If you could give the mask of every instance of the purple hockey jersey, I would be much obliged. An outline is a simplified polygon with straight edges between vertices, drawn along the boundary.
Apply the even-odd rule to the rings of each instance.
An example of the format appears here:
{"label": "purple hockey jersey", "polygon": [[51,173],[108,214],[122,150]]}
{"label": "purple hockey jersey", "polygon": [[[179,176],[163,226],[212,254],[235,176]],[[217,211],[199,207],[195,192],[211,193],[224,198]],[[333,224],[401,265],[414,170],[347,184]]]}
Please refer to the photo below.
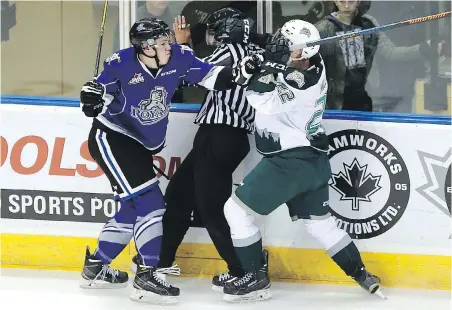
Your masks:
{"label": "purple hockey jersey", "polygon": [[158,70],[155,78],[144,64],[139,61],[133,47],[121,50],[108,57],[104,63],[104,68],[97,81],[105,86],[105,93],[104,98],[106,108],[97,118],[101,123],[112,130],[122,133],[133,138],[142,144],[148,149],[152,150],[160,148],[164,144],[168,123],[169,107],[172,97],[180,82],[185,82],[189,84],[198,84],[209,89],[213,88],[215,78],[213,73],[216,71],[214,65],[204,62],[196,57],[190,48],[176,44],[171,44],[171,56],[168,64]]}

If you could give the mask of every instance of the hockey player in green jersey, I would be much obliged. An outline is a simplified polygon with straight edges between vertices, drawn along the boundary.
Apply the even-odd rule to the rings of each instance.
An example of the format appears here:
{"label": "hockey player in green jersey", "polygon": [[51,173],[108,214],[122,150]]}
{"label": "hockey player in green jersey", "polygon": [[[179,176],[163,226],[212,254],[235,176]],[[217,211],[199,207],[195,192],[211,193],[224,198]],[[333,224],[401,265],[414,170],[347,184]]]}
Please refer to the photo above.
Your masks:
{"label": "hockey player in green jersey", "polygon": [[[329,212],[329,189],[328,182],[331,176],[331,169],[328,156],[328,139],[322,124],[322,116],[324,112],[328,85],[323,61],[319,53],[319,45],[300,49],[302,43],[320,39],[318,30],[310,23],[299,20],[290,20],[273,37],[266,47],[264,62],[251,79],[246,93],[248,101],[256,110],[255,123],[256,129],[255,133],[256,147],[263,157],[257,165],[246,177],[225,204],[224,212],[229,225],[235,250],[246,272],[245,276],[224,286],[224,301],[238,301],[261,300],[270,298],[270,283],[267,267],[268,252],[263,251],[261,235],[251,210],[261,215],[268,215],[283,204],[287,204],[292,221],[302,220],[310,234],[320,242],[337,265],[349,276],[368,292],[384,296],[379,290],[380,279],[367,271],[362,261],[359,251],[349,235],[337,227],[334,219]],[[288,66],[283,70],[275,71],[274,69]]]}

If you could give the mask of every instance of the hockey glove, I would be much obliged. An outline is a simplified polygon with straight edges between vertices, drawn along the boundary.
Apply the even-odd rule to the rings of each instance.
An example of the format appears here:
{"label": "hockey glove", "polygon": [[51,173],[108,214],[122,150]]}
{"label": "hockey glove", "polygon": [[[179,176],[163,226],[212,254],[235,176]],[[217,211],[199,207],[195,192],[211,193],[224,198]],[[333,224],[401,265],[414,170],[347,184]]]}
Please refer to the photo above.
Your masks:
{"label": "hockey glove", "polygon": [[254,74],[260,72],[263,59],[263,55],[256,54],[255,55],[249,56],[244,57],[240,62],[237,68],[234,69],[234,82],[240,85],[246,86],[249,82],[253,75]]}
{"label": "hockey glove", "polygon": [[250,42],[250,35],[251,23],[253,22],[248,19],[228,18],[219,21],[213,25],[213,30],[215,34],[214,38],[218,42],[226,43],[249,44]]}
{"label": "hockey glove", "polygon": [[80,94],[80,99],[82,106],[82,110],[86,116],[91,117],[96,117],[102,112],[104,104],[104,98],[103,100],[104,90],[104,86],[98,82],[94,80],[85,83],[82,88]]}
{"label": "hockey glove", "polygon": [[286,70],[290,59],[290,54],[289,45],[286,39],[279,35],[275,35],[271,41],[266,44],[265,51],[265,62],[262,64],[262,68],[268,72],[273,73],[282,72]]}

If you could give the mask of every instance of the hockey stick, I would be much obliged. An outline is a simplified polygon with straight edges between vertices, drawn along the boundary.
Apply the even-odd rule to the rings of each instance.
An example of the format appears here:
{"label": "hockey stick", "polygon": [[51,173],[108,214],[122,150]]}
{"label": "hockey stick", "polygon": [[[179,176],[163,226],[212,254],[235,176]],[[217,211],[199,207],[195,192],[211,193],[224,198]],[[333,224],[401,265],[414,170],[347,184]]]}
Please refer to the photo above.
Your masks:
{"label": "hockey stick", "polygon": [[154,164],[153,165],[154,169],[163,176],[169,181],[170,180],[169,176],[164,173],[166,172],[164,172],[158,167]]}
{"label": "hockey stick", "polygon": [[[373,33],[387,30],[410,25],[421,23],[447,17],[452,14],[452,10],[436,14],[412,19],[388,24],[366,29],[325,38],[309,42],[301,43],[303,44],[292,45],[290,48],[291,51],[308,47],[330,43],[341,40],[346,39],[353,38],[359,36],[364,36]],[[283,64],[278,63],[271,61],[265,61],[262,66],[265,69],[270,72],[281,72],[286,70],[287,66]]]}
{"label": "hockey stick", "polygon": [[[449,16],[452,12],[452,11],[447,11],[440,13],[436,14],[412,19],[393,23],[366,29],[325,38],[313,41],[295,45],[290,46],[290,50],[295,50],[322,44],[330,43],[341,40],[346,39],[353,38],[359,36],[364,36],[373,33],[410,25],[421,23],[442,18]],[[287,70],[287,65],[277,63],[272,61],[265,61],[262,67],[271,72],[279,72]]]}
{"label": "hockey stick", "polygon": [[301,49],[307,47],[329,43],[344,39],[354,38],[354,37],[367,35],[373,33],[410,25],[421,23],[438,19],[446,17],[452,14],[452,11],[448,11],[440,13],[412,19],[383,25],[371,28],[343,34],[321,39],[297,45],[292,46],[291,50],[297,49]]}
{"label": "hockey stick", "polygon": [[104,32],[105,25],[107,13],[108,4],[108,0],[105,0],[103,11],[103,14],[101,24],[100,35],[98,45],[96,60],[95,64],[94,79],[96,79],[98,75],[100,60],[101,52],[102,48],[102,44]]}

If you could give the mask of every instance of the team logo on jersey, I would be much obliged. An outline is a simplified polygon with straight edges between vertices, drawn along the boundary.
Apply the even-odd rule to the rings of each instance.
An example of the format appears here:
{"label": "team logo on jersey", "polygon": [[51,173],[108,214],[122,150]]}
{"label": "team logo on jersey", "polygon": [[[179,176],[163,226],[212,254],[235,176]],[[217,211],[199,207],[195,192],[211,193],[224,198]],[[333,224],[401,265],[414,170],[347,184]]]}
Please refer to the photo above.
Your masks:
{"label": "team logo on jersey", "polygon": [[131,113],[132,117],[136,118],[142,125],[150,125],[154,124],[158,122],[167,116],[169,112],[169,106],[166,102],[167,97],[167,93],[164,87],[157,86],[150,92],[150,98],[145,100],[141,100],[137,108],[133,106],[131,108]]}
{"label": "team logo on jersey", "polygon": [[128,85],[134,85],[139,83],[143,83],[144,81],[144,76],[143,78],[142,73],[135,73],[133,78],[130,81],[129,79]]}
{"label": "team logo on jersey", "polygon": [[260,82],[266,84],[268,84],[272,82],[276,84],[276,82],[273,74],[269,74],[262,76],[257,80]]}
{"label": "team logo on jersey", "polygon": [[106,62],[110,65],[112,61],[117,60],[118,64],[119,63],[121,62],[120,58],[119,53],[115,53],[111,55],[107,58],[106,58],[105,62]]}
{"label": "team logo on jersey", "polygon": [[298,88],[302,88],[305,84],[305,80],[304,76],[301,72],[294,70],[296,71],[293,71],[286,76],[286,80],[291,80],[297,83]]}
{"label": "team logo on jersey", "polygon": [[360,130],[344,130],[329,134],[329,154],[332,170],[332,176],[330,182],[330,210],[336,221],[338,227],[349,233],[353,239],[367,239],[375,237],[384,233],[393,227],[400,219],[407,207],[410,195],[410,180],[406,165],[398,151],[387,141],[381,137],[371,132]]}
{"label": "team logo on jersey", "polygon": [[422,168],[426,177],[426,183],[416,189],[416,191],[433,205],[447,215],[451,217],[451,206],[452,190],[451,181],[452,159],[452,147],[444,156],[440,156],[432,154],[426,152],[418,151],[418,155],[421,163]]}

